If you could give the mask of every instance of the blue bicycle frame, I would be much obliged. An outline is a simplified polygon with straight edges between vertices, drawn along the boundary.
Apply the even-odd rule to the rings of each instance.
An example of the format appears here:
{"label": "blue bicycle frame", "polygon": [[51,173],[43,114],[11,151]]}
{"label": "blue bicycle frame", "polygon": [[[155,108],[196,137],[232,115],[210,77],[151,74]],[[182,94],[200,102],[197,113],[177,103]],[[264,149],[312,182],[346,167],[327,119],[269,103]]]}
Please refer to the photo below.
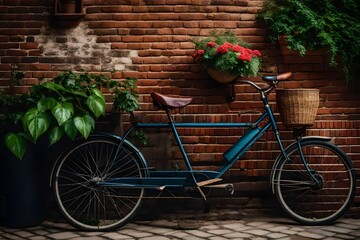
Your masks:
{"label": "blue bicycle frame", "polygon": [[[272,110],[269,105],[266,95],[262,94],[261,99],[265,107],[265,109],[261,116],[254,122],[244,123],[175,123],[172,118],[170,109],[166,109],[166,113],[170,122],[166,123],[143,123],[133,122],[133,126],[126,132],[123,138],[125,140],[132,130],[136,128],[171,128],[173,134],[177,143],[186,165],[188,169],[187,171],[166,171],[148,170],[148,176],[144,178],[130,178],[112,179],[99,184],[104,185],[118,187],[124,187],[155,188],[162,189],[166,187],[178,187],[197,186],[197,183],[200,181],[198,176],[206,176],[207,179],[218,179],[256,142],[271,126],[275,134],[281,153],[287,158],[286,154],[279,135],[278,129]],[[193,170],[189,159],[182,144],[177,128],[247,128],[247,130],[231,148],[224,153],[225,163],[218,171]],[[259,125],[265,121],[265,124]]]}

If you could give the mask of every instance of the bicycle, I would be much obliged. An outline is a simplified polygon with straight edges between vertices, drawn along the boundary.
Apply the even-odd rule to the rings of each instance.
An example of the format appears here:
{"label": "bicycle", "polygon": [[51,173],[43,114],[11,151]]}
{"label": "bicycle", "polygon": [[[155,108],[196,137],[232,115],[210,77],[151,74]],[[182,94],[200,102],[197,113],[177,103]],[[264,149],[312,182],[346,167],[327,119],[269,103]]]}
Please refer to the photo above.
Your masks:
{"label": "bicycle", "polygon": [[[330,142],[331,138],[323,137],[304,137],[300,133],[294,142],[286,148],[283,146],[272,110],[268,102],[268,95],[276,88],[279,81],[289,78],[292,74],[288,72],[275,76],[263,76],[264,88],[249,80],[238,81],[249,85],[256,89],[264,106],[264,111],[256,121],[245,123],[175,123],[171,114],[172,109],[185,107],[191,103],[192,98],[186,97],[171,97],[156,93],[152,93],[153,100],[155,105],[166,112],[168,119],[168,123],[143,123],[133,120],[132,125],[122,137],[107,133],[93,134],[87,139],[80,139],[71,144],[59,157],[53,169],[52,176],[52,183],[56,202],[61,212],[69,223],[79,229],[90,231],[109,231],[123,226],[133,218],[140,206],[143,199],[147,197],[146,193],[151,192],[161,194],[167,191],[190,189],[196,191],[207,204],[206,188],[223,188],[233,193],[235,187],[230,183],[219,183],[223,174],[266,132],[271,128],[274,133],[279,147],[280,153],[273,165],[270,180],[271,188],[280,205],[291,218],[300,223],[308,225],[329,224],[343,215],[350,206],[355,194],[355,173],[352,163],[345,153],[337,146]],[[177,128],[248,128],[235,144],[223,154],[225,161],[218,171],[200,170],[194,170],[182,144]],[[138,149],[127,139],[130,133],[137,128],[170,128],[173,134],[188,170],[156,170],[148,167],[146,160]]]}

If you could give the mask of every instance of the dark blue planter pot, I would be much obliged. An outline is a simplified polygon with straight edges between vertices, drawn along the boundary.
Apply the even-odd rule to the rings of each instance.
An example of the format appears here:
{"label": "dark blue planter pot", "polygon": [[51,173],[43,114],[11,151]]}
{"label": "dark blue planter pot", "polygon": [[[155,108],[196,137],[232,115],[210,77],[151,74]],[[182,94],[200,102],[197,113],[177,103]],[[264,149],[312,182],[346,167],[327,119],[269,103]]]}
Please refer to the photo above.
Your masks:
{"label": "dark blue planter pot", "polygon": [[0,142],[1,142],[0,149],[1,154],[0,161],[0,225],[11,228],[18,228],[34,226],[40,224],[44,221],[46,209],[46,203],[49,192],[47,185],[47,168],[46,159],[42,158],[43,154],[38,154],[36,150],[37,145],[29,144],[27,153],[22,160],[17,159],[5,146],[3,141],[3,137],[1,137]]}

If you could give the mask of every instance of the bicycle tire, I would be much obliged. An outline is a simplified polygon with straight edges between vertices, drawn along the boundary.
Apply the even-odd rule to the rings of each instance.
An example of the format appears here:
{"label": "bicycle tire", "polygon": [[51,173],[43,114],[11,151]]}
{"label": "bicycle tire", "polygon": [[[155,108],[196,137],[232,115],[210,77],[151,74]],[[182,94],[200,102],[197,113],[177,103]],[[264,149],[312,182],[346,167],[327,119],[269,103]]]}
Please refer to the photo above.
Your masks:
{"label": "bicycle tire", "polygon": [[140,206],[144,195],[144,188],[118,188],[103,186],[96,184],[110,178],[133,177],[145,177],[147,174],[145,164],[143,160],[134,147],[126,142],[123,142],[113,163],[110,161],[116,154],[116,150],[120,143],[119,139],[99,135],[90,137],[86,140],[82,139],[75,142],[61,154],[58,162],[54,169],[53,180],[53,188],[55,200],[62,214],[69,223],[76,228],[87,231],[109,231],[119,228],[127,223],[133,218]]}
{"label": "bicycle tire", "polygon": [[330,142],[312,139],[301,141],[301,148],[310,169],[314,171],[314,175],[323,186],[315,186],[299,157],[299,150],[296,144],[289,147],[286,151],[289,157],[289,162],[283,156],[275,167],[275,173],[273,183],[274,192],[278,201],[287,214],[294,220],[302,224],[309,225],[325,225],[333,222],[344,214],[350,206],[353,200],[356,189],[355,171],[353,167],[352,163],[345,153],[338,147]]}

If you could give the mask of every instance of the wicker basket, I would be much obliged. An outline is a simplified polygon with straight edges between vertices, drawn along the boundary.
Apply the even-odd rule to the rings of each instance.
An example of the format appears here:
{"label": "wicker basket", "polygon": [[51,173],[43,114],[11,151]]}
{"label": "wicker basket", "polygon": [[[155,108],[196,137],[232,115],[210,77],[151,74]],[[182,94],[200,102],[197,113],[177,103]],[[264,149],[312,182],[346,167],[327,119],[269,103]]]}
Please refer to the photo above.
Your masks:
{"label": "wicker basket", "polygon": [[311,126],[314,122],[316,117],[317,111],[319,104],[319,89],[276,89],[276,98],[277,104],[283,124],[288,128],[298,128],[306,126]]}

